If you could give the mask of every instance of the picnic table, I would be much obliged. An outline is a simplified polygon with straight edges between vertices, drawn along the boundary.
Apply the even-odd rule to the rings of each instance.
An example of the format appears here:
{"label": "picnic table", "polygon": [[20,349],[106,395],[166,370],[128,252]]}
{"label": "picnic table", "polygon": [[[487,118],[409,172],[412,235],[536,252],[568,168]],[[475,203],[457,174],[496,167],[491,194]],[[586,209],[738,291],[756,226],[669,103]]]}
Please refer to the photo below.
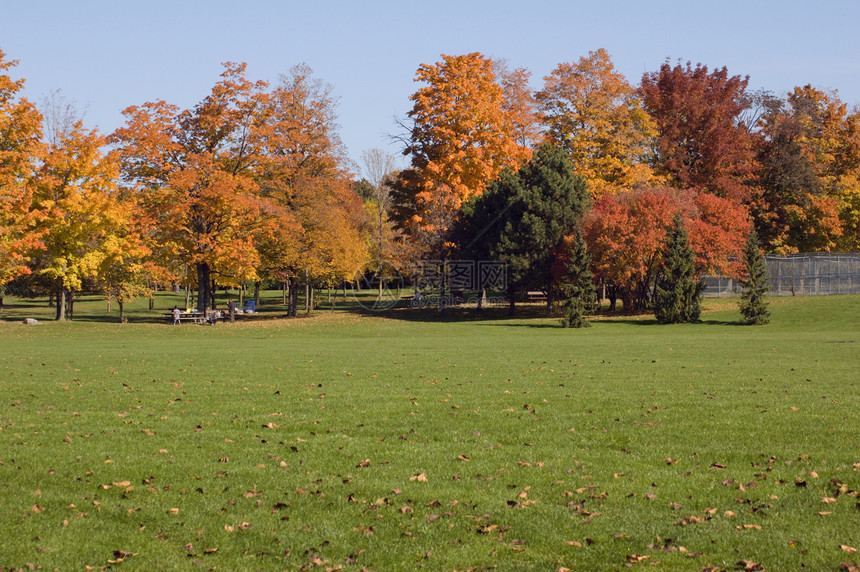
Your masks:
{"label": "picnic table", "polygon": [[[202,324],[205,320],[204,315],[198,311],[194,310],[192,311],[186,311],[180,312],[179,317],[180,324],[184,322],[197,323]],[[171,322],[174,320],[172,311],[167,314]]]}

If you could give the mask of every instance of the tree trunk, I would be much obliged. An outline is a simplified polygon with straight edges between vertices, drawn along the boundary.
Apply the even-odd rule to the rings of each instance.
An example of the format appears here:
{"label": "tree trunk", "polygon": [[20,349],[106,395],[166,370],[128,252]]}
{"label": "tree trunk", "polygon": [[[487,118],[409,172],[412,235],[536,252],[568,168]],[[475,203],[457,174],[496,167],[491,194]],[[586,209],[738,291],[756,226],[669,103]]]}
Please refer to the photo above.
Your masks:
{"label": "tree trunk", "polygon": [[197,271],[198,285],[197,310],[205,315],[208,308],[208,304],[210,297],[209,289],[210,287],[210,266],[206,263],[197,263],[196,267]]}
{"label": "tree trunk", "polygon": [[73,321],[74,309],[74,300],[75,300],[73,291],[68,293],[67,300],[67,308],[66,317],[69,321]]}
{"label": "tree trunk", "polygon": [[256,281],[254,285],[254,296],[255,306],[258,307],[260,306],[260,289],[261,283],[260,281]]}
{"label": "tree trunk", "polygon": [[287,281],[283,281],[282,284],[283,306],[288,304],[287,293]]}
{"label": "tree trunk", "polygon": [[298,298],[298,278],[292,275],[289,279],[289,291],[288,310],[287,315],[294,318],[297,314]]}
{"label": "tree trunk", "polygon": [[511,286],[508,290],[509,304],[508,314],[513,316],[515,312],[515,304],[516,300],[517,292],[515,288]]}
{"label": "tree trunk", "polygon": [[124,306],[122,300],[117,299],[119,310],[120,323],[125,323]]}
{"label": "tree trunk", "polygon": [[444,315],[446,304],[447,306],[446,293],[447,284],[446,279],[446,274],[445,270],[446,260],[441,261],[440,275],[441,273],[440,288],[440,302],[439,311],[441,315]]}
{"label": "tree trunk", "polygon": [[56,295],[56,321],[65,321],[66,317],[66,292],[62,287]]}

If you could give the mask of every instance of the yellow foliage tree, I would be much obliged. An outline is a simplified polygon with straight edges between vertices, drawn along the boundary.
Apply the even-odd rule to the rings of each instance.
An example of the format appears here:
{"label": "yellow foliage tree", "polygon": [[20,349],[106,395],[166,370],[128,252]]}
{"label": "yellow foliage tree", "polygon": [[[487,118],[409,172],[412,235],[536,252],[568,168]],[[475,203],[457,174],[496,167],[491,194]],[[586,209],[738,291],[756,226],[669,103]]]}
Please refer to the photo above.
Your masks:
{"label": "yellow foliage tree", "polygon": [[547,128],[546,141],[567,151],[576,172],[587,180],[589,190],[594,198],[631,189],[638,184],[653,184],[657,182],[648,164],[649,146],[657,133],[656,126],[642,107],[635,90],[615,68],[607,51],[600,49],[574,63],[562,63],[545,79],[544,87],[535,96],[543,121]]}
{"label": "yellow foliage tree", "polygon": [[71,130],[60,134],[44,155],[34,187],[32,208],[39,214],[38,228],[44,231],[37,266],[39,273],[48,279],[57,297],[57,320],[66,320],[66,295],[81,290],[85,279],[96,279],[109,258],[116,257],[127,243],[123,238],[127,234],[129,210],[121,204],[116,182],[119,174],[117,162],[112,155],[104,155],[101,150],[107,142],[94,130],[85,130],[79,121]]}

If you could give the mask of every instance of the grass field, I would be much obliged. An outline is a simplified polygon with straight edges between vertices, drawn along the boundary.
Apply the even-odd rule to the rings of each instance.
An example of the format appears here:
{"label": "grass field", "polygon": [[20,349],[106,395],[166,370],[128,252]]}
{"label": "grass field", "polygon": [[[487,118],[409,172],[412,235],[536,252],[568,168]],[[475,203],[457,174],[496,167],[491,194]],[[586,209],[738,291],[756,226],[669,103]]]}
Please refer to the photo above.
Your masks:
{"label": "grass field", "polygon": [[46,303],[8,300],[0,325],[0,569],[257,570],[468,570],[610,570],[640,567],[687,570],[837,570],[860,559],[860,426],[860,296],[772,299],[773,323],[763,327],[742,327],[733,300],[708,300],[700,325],[659,326],[649,317],[606,317],[585,330],[562,330],[555,319],[449,313],[443,321],[432,311],[404,310],[382,315],[322,311],[296,319],[248,319],[233,324],[169,326],[165,313],[177,300],[165,294],[152,314],[139,306],[129,309],[131,323],[120,326],[98,301],[78,302],[75,322],[22,325],[23,316],[50,317]]}

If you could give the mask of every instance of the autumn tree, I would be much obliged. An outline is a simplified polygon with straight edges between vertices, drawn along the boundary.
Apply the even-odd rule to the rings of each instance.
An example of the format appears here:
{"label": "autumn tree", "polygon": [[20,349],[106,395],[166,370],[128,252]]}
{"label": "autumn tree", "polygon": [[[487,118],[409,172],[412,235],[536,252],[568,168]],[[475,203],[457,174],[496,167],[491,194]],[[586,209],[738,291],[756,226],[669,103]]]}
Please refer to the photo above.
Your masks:
{"label": "autumn tree", "polygon": [[21,275],[29,273],[29,253],[39,246],[39,233],[34,232],[39,214],[32,210],[32,183],[42,152],[41,116],[34,105],[18,94],[24,89],[24,79],[14,80],[8,73],[18,62],[6,60],[4,52],[0,49],[0,311],[3,306],[3,295],[7,283]]}
{"label": "autumn tree", "polygon": [[693,249],[696,273],[717,272],[735,276],[739,268],[737,262],[746,236],[750,229],[746,208],[728,199],[721,198],[708,193],[662,187],[647,187],[616,195],[606,195],[595,202],[592,209],[585,216],[583,230],[593,262],[592,266],[597,278],[605,285],[613,310],[616,298],[621,298],[626,311],[641,311],[647,309],[653,298],[654,287],[662,255],[663,240],[672,227],[676,212],[681,214]]}
{"label": "autumn tree", "polygon": [[182,111],[160,100],[125,109],[126,125],[115,132],[112,139],[119,149],[124,179],[130,184],[137,185],[138,197],[148,216],[153,240],[182,261],[196,269],[196,283],[198,290],[198,309],[205,312],[212,304],[214,276],[232,280],[255,279],[259,258],[253,240],[253,231],[259,221],[261,205],[258,199],[257,169],[262,151],[261,115],[267,107],[266,82],[251,82],[245,78],[245,64],[227,63],[221,77],[208,96],[192,109]]}
{"label": "autumn tree", "polygon": [[262,268],[266,275],[286,281],[290,284],[289,315],[296,315],[299,282],[305,283],[308,299],[315,284],[332,285],[352,278],[363,266],[367,256],[366,217],[361,200],[350,183],[345,151],[336,131],[336,102],[330,85],[315,77],[309,67],[299,64],[280,77],[280,82],[268,98],[262,131],[265,152],[261,153],[259,173],[260,195],[267,205],[257,240],[263,261]]}
{"label": "autumn tree", "polygon": [[652,141],[657,133],[655,124],[643,108],[636,91],[615,68],[606,50],[599,49],[573,63],[561,63],[544,79],[544,87],[535,95],[542,120],[547,129],[546,141],[567,151],[576,173],[586,178],[592,196],[598,198],[605,193],[612,193],[631,188],[637,184],[654,183],[654,176],[649,165]]}
{"label": "autumn tree", "polygon": [[39,214],[38,228],[44,229],[36,268],[41,276],[48,280],[57,299],[57,320],[65,320],[67,295],[81,291],[84,280],[97,278],[108,257],[117,256],[126,243],[123,237],[126,233],[129,211],[120,204],[116,182],[119,174],[116,159],[111,155],[104,155],[101,150],[106,144],[105,139],[94,130],[86,130],[79,121],[69,130],[58,133],[55,143],[49,146],[40,166],[34,187],[32,209]]}
{"label": "autumn tree", "polygon": [[520,147],[526,149],[533,149],[542,141],[542,131],[534,94],[530,86],[531,72],[524,68],[511,68],[507,60],[501,59],[493,59],[493,71],[496,77],[496,83],[501,86],[503,95],[502,109],[511,118],[515,140]]}
{"label": "autumn tree", "polygon": [[401,138],[405,144],[404,154],[411,156],[411,166],[401,177],[401,202],[410,203],[409,220],[402,221],[405,227],[424,232],[429,248],[441,251],[444,238],[464,201],[483,192],[488,182],[494,180],[504,167],[515,167],[530,155],[530,150],[518,144],[518,115],[505,98],[505,90],[497,81],[492,61],[478,52],[459,56],[442,55],[442,60],[433,65],[422,64],[417,71],[415,81],[426,84],[409,97],[414,105],[408,115],[407,133]]}
{"label": "autumn tree", "polygon": [[663,324],[697,322],[701,313],[701,302],[705,285],[696,269],[694,252],[689,243],[688,236],[680,213],[676,213],[671,228],[665,238],[655,290],[654,310],[657,321]]}
{"label": "autumn tree", "polygon": [[370,227],[370,248],[371,270],[376,274],[378,282],[378,298],[382,299],[384,280],[392,277],[401,264],[400,250],[398,246],[398,239],[401,233],[396,227],[392,217],[393,209],[393,196],[391,186],[397,170],[395,157],[377,148],[364,150],[361,157],[364,164],[366,190],[364,206]]}
{"label": "autumn tree", "polygon": [[702,64],[670,65],[667,60],[658,71],[643,74],[640,90],[645,108],[657,126],[655,167],[658,174],[669,177],[671,184],[680,188],[693,188],[706,191],[738,202],[746,202],[750,199],[749,183],[754,170],[754,154],[749,126],[739,121],[750,100],[745,95],[748,79],[729,75],[725,67],[712,71]]}
{"label": "autumn tree", "polygon": [[860,201],[860,112],[850,114],[835,92],[825,92],[808,85],[796,88],[783,100],[771,96],[759,122],[759,159],[758,184],[760,191],[752,206],[757,229],[768,250],[775,252],[790,252],[830,250],[838,245],[849,249],[858,242],[856,208]]}

